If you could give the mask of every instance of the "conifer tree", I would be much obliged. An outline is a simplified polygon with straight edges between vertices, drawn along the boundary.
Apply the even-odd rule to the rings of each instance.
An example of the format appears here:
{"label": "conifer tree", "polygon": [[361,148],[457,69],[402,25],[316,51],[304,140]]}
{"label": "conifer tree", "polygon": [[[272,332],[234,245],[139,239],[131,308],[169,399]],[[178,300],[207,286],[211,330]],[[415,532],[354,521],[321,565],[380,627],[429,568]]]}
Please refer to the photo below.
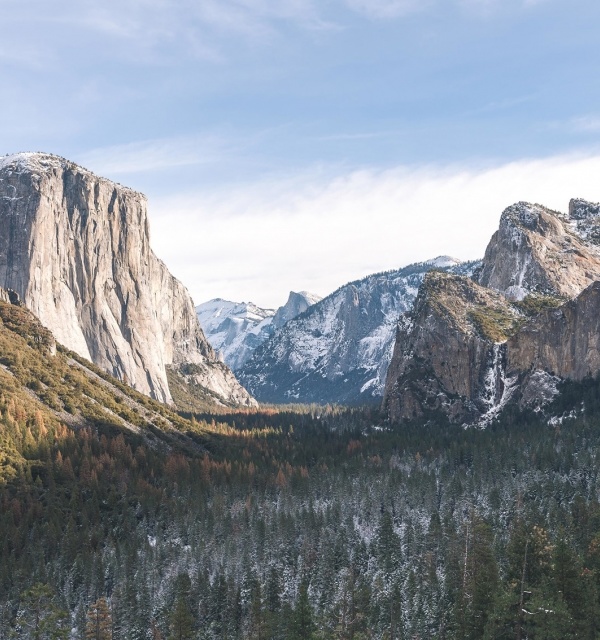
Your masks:
{"label": "conifer tree", "polygon": [[37,583],[21,594],[21,605],[16,621],[15,636],[29,640],[59,640],[68,638],[68,614],[54,603],[54,591],[48,584]]}
{"label": "conifer tree", "polygon": [[86,640],[112,640],[112,620],[107,600],[103,596],[94,602],[88,609],[86,622],[85,635]]}
{"label": "conifer tree", "polygon": [[189,599],[191,586],[191,582],[187,573],[181,573],[177,578],[175,588],[175,600],[170,618],[170,626],[171,632],[168,640],[190,640],[194,635],[194,617],[191,610]]}
{"label": "conifer tree", "polygon": [[288,636],[289,640],[312,640],[315,628],[312,609],[309,601],[308,592],[308,583],[305,578],[301,583],[297,602],[291,617],[289,632]]}

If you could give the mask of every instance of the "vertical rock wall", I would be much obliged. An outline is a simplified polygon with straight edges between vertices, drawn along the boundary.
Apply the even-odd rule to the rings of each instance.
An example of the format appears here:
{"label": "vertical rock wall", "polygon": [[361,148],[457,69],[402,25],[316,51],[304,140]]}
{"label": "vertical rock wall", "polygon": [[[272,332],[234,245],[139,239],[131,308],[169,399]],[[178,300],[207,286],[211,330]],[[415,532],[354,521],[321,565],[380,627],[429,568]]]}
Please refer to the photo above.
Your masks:
{"label": "vertical rock wall", "polygon": [[221,380],[227,373],[222,366],[212,367],[216,358],[200,327],[188,292],[151,250],[145,196],[100,177],[64,159],[44,154],[19,154],[0,159],[0,286],[15,290],[29,308],[54,334],[58,341],[144,393],[165,402],[171,401],[165,366],[192,363],[207,368],[207,379],[216,376],[214,387],[225,393],[224,401],[247,403],[253,402],[231,375],[227,382]]}

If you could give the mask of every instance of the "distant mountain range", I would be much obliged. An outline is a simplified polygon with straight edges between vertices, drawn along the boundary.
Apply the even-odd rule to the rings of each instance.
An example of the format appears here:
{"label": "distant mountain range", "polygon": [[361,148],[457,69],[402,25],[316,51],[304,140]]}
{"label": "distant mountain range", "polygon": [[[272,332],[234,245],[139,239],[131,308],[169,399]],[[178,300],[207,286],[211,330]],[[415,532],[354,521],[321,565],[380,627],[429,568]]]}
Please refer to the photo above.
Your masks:
{"label": "distant mountain range", "polygon": [[383,393],[387,369],[392,355],[397,323],[400,316],[411,308],[425,273],[432,269],[462,274],[471,274],[479,263],[464,263],[449,257],[443,256],[432,260],[411,265],[398,270],[372,275],[344,286],[287,322],[257,348],[249,359],[236,372],[241,382],[259,401],[280,403],[291,402],[343,403],[379,402]]}
{"label": "distant mountain range", "polygon": [[244,365],[258,347],[272,336],[275,331],[319,301],[320,297],[305,291],[298,293],[291,291],[287,303],[276,310],[261,308],[251,302],[237,303],[217,298],[196,306],[197,317],[210,343],[232,370],[237,371]]}

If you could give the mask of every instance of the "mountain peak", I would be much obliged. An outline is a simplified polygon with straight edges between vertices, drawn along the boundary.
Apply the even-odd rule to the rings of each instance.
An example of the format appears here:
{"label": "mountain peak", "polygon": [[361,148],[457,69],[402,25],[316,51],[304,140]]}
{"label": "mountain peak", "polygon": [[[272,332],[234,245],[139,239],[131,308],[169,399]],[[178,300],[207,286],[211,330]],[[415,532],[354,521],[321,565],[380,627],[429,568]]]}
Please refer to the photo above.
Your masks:
{"label": "mountain peak", "polygon": [[320,297],[305,291],[299,292],[290,291],[286,304],[276,309],[264,309],[251,302],[234,302],[217,298],[201,304],[196,307],[198,318],[213,348],[217,350],[225,362],[235,370],[239,370],[252,355],[255,349],[268,339],[272,334],[320,299]]}
{"label": "mountain peak", "polygon": [[273,327],[277,329],[281,328],[288,322],[307,310],[312,305],[321,300],[319,296],[305,291],[299,292],[290,291],[286,304],[279,308],[275,314],[273,320]]}
{"label": "mountain peak", "polygon": [[447,255],[442,255],[430,260],[426,260],[423,264],[428,265],[434,268],[446,268],[456,266],[462,263],[457,259]]}
{"label": "mountain peak", "polygon": [[571,298],[577,295],[594,281],[600,278],[600,253],[591,239],[597,231],[594,219],[583,215],[584,207],[580,200],[571,207],[582,219],[571,221],[567,215],[552,210],[541,205],[519,202],[505,209],[501,216],[498,230],[493,236],[486,250],[478,281],[481,285],[500,291],[512,299],[521,300],[530,293],[561,296]]}

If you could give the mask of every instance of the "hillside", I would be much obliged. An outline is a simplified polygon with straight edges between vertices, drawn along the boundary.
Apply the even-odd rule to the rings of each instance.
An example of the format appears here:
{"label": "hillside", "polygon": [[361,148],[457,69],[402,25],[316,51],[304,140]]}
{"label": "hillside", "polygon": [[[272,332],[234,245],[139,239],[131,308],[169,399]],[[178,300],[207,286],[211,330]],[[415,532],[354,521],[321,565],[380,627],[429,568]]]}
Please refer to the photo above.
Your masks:
{"label": "hillside", "polygon": [[[600,381],[571,382],[546,413],[513,413],[482,431],[416,421],[397,431],[382,423],[376,411],[305,409],[301,411],[199,416],[187,421],[65,351],[26,309],[0,302],[0,348],[0,636],[32,639],[37,628],[42,638],[80,638],[99,609],[112,628],[113,640],[167,638],[182,628],[187,638],[275,639],[444,637],[450,640],[502,638],[505,629],[520,630],[522,637],[562,640],[594,638],[600,617],[600,512],[597,461],[600,454]],[[522,600],[528,616],[516,605]]]}
{"label": "hillside", "polygon": [[[3,395],[6,410],[13,414],[17,407],[29,416],[36,416],[31,426],[36,425],[38,438],[44,438],[49,430],[66,434],[65,426],[74,430],[94,428],[105,434],[129,434],[153,446],[161,444],[166,447],[191,453],[203,450],[201,443],[206,434],[163,404],[153,400],[129,387],[56,342],[52,334],[21,303],[11,304],[5,291],[0,290],[0,390]],[[5,480],[13,478],[19,467],[27,461],[23,458],[5,458],[0,471]],[[210,395],[206,393],[203,406],[207,410],[214,410],[219,406]]]}

